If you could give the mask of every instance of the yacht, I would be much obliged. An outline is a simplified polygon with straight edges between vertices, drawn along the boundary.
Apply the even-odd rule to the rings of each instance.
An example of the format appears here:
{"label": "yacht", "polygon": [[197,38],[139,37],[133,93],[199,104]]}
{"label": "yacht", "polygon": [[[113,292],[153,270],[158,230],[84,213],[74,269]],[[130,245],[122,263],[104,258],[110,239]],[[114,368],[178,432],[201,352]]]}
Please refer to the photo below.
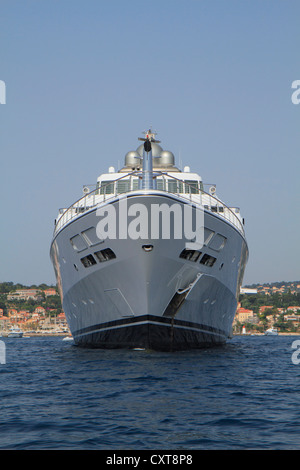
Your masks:
{"label": "yacht", "polygon": [[175,164],[174,154],[168,150],[164,150],[154,131],[149,128],[139,140],[136,150],[130,150],[125,156],[124,166],[117,170],[112,166],[97,178],[94,189],[84,185],[81,197],[70,206],[59,210],[56,220],[50,252],[64,311],[75,345],[86,347],[147,349],[169,351],[208,347],[223,344],[231,336],[232,324],[236,311],[238,297],[248,256],[248,249],[244,228],[244,222],[238,207],[229,207],[217,196],[215,184],[207,189],[200,175],[186,166],[181,170]]}
{"label": "yacht", "polygon": [[23,337],[23,331],[18,327],[12,327],[9,331],[7,336],[10,337],[19,338]]}
{"label": "yacht", "polygon": [[273,327],[271,327],[265,331],[265,335],[269,335],[276,336],[278,335],[278,329],[272,326]]}

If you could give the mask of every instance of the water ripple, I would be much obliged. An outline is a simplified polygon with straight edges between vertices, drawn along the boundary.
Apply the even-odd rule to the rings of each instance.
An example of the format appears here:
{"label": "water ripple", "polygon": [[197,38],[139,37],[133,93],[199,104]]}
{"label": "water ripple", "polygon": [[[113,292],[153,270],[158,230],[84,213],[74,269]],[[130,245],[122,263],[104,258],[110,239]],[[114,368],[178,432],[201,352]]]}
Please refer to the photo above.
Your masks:
{"label": "water ripple", "polygon": [[116,351],[82,350],[57,338],[6,339],[7,363],[0,366],[0,411],[1,419],[0,449],[208,449],[299,449],[300,414],[298,385],[300,374],[300,368],[292,364],[291,358],[293,337],[236,337],[222,348],[174,353],[158,353],[151,351]]}

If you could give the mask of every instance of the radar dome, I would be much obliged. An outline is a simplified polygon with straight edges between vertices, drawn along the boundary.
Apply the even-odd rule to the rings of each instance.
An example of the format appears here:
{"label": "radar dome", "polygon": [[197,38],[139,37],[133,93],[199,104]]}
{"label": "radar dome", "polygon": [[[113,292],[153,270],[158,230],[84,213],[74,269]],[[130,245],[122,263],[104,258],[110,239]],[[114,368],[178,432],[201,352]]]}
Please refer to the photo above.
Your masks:
{"label": "radar dome", "polygon": [[125,156],[125,166],[129,167],[133,167],[133,168],[137,167],[141,165],[141,161],[139,153],[136,151],[129,151]]}
{"label": "radar dome", "polygon": [[161,153],[160,158],[160,164],[164,166],[174,166],[175,162],[175,158],[173,153],[170,151],[163,150]]}

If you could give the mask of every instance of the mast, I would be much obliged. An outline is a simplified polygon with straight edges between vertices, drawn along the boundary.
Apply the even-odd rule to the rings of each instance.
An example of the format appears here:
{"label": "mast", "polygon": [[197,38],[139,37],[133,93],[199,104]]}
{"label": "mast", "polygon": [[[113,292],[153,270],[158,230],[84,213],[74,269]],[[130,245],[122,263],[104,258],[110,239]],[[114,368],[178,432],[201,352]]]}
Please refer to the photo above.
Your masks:
{"label": "mast", "polygon": [[156,132],[153,132],[151,128],[147,131],[144,131],[145,137],[143,138],[139,137],[138,140],[144,141],[143,153],[143,157],[142,178],[139,182],[139,189],[156,189],[156,179],[154,179],[153,169],[152,152],[152,142],[156,143],[160,143],[160,141],[155,139]]}

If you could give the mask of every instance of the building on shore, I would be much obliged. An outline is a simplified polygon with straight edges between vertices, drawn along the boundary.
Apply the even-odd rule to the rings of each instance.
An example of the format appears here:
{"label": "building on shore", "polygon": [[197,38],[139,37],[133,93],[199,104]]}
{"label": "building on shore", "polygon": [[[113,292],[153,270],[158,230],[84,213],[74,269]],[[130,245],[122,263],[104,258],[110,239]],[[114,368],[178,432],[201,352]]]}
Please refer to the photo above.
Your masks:
{"label": "building on shore", "polygon": [[20,289],[22,290],[18,290],[11,292],[7,295],[7,299],[8,301],[15,300],[36,300],[38,301],[43,300],[42,291],[37,289]]}
{"label": "building on shore", "polygon": [[253,310],[246,309],[242,307],[239,306],[237,310],[236,315],[234,320],[234,324],[238,323],[236,322],[243,323],[258,323],[259,320],[257,315],[253,312]]}
{"label": "building on shore", "polygon": [[245,287],[241,287],[243,288],[240,288],[240,294],[257,294],[257,289],[249,288]]}
{"label": "building on shore", "polygon": [[58,295],[58,294],[55,288],[48,288],[50,289],[46,289],[43,291],[45,295],[45,297],[51,296]]}

